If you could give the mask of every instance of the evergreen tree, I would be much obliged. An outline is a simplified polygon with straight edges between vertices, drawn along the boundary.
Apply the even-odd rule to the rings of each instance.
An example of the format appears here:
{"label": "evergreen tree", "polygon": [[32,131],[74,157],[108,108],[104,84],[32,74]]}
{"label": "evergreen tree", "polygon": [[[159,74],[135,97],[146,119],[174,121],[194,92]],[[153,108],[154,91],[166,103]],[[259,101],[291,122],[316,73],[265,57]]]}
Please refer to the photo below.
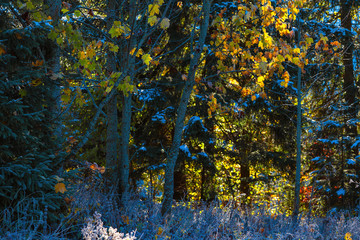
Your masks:
{"label": "evergreen tree", "polygon": [[[52,74],[49,74],[46,60],[50,58],[53,53],[52,49],[53,43],[46,38],[50,25],[46,22],[34,22],[30,25],[18,18],[16,9],[11,9],[10,5],[4,5],[7,16],[3,16],[9,25],[0,32],[0,134],[0,202],[1,210],[7,207],[15,207],[20,201],[34,201],[34,214],[38,214],[47,207],[50,211],[52,220],[54,211],[59,209],[62,202],[60,193],[55,193],[54,187],[56,183],[55,172],[60,166],[62,154],[59,150],[60,139],[53,136],[55,124],[49,109],[51,102],[51,92],[53,85]],[[56,218],[61,217],[57,214]]]}

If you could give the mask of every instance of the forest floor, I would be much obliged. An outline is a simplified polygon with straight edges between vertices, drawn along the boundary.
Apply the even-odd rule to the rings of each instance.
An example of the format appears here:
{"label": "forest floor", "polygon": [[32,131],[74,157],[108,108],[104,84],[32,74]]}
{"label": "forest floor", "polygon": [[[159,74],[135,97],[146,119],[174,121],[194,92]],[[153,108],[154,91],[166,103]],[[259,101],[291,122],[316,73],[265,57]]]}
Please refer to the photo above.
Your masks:
{"label": "forest floor", "polygon": [[8,209],[0,214],[0,239],[14,240],[29,239],[51,239],[55,240],[66,239],[109,239],[118,240],[125,239],[129,240],[138,239],[148,240],[183,239],[217,239],[221,240],[234,239],[287,239],[315,239],[320,240],[343,239],[360,239],[360,211],[355,210],[350,214],[346,212],[335,212],[325,217],[301,217],[297,224],[294,224],[290,216],[272,214],[268,214],[266,209],[258,209],[244,210],[233,207],[232,203],[224,207],[219,207],[219,203],[204,204],[196,207],[189,203],[175,203],[172,212],[171,218],[164,219],[161,214],[161,205],[152,201],[142,200],[134,196],[125,207],[118,207],[115,194],[105,194],[90,188],[77,189],[75,196],[68,205],[67,214],[57,225],[49,226],[46,222],[46,212],[37,219],[31,215],[31,209],[26,210],[24,214],[14,213],[14,209]]}

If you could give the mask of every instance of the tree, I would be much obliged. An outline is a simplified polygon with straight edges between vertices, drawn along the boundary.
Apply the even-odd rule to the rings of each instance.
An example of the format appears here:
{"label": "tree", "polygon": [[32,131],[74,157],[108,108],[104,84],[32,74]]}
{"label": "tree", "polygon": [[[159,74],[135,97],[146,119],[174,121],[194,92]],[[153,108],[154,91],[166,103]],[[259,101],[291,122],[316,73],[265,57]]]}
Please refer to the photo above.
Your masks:
{"label": "tree", "polygon": [[[50,93],[51,91],[51,98],[49,104],[49,110],[53,119],[55,124],[54,129],[54,135],[60,139],[62,134],[61,129],[61,123],[60,119],[61,115],[61,96],[60,85],[61,87],[60,78],[60,73],[61,69],[60,60],[60,48],[55,44],[53,44],[53,49],[52,56],[48,59],[45,60],[49,62],[49,72],[55,76],[51,78],[54,82],[50,84],[51,88]],[[47,10],[46,14],[52,19],[52,23],[55,27],[57,25],[60,19],[61,0],[54,0],[56,1],[49,0],[45,0],[44,3]]]}
{"label": "tree", "polygon": [[[170,24],[170,20],[166,17],[173,1],[165,3],[161,0],[157,0],[148,5],[143,5],[139,0],[126,2],[112,1],[108,3],[107,17],[105,21],[94,18],[94,10],[83,7],[89,12],[81,11],[82,6],[65,11],[67,19],[72,19],[71,27],[66,23],[65,34],[59,36],[56,32],[52,36],[60,42],[67,35],[74,36],[80,32],[86,38],[94,38],[94,32],[97,38],[104,38],[104,41],[98,39],[86,47],[83,46],[84,42],[80,42],[80,48],[75,48],[79,43],[79,37],[70,40],[77,61],[71,70],[77,72],[81,69],[80,74],[81,84],[84,88],[93,87],[95,82],[94,76],[102,80],[98,86],[104,88],[106,97],[96,106],[97,110],[81,140],[76,144],[69,154],[68,159],[75,155],[87,142],[96,125],[103,108],[108,105],[107,166],[116,172],[114,181],[119,183],[119,189],[118,193],[122,195],[124,201],[126,201],[129,185],[129,167],[130,163],[129,152],[130,131],[132,112],[132,97],[138,83],[137,77],[140,72],[157,65],[162,56],[155,49],[160,45],[166,43],[165,33]],[[117,95],[121,96],[122,100],[121,104],[122,108],[121,129],[119,145],[115,142],[118,137],[117,128]],[[107,53],[107,69],[102,68],[99,57],[104,49]],[[156,42],[148,41],[151,37],[155,38],[157,34]],[[74,31],[72,26],[78,27],[78,31]],[[159,9],[163,9],[161,15]],[[104,26],[108,28],[104,32]],[[152,55],[158,57],[153,59]]]}
{"label": "tree", "polygon": [[[295,193],[293,217],[295,221],[297,221],[300,205],[300,193],[301,165],[301,138],[302,126],[301,122],[302,116],[302,92],[301,73],[301,69],[302,68],[298,67],[297,86],[297,114],[296,137],[296,143],[297,147],[296,158],[296,166],[295,189]],[[301,35],[301,19],[299,15],[298,17],[298,25],[297,42],[298,46],[300,45]]]}
{"label": "tree", "polygon": [[[353,55],[354,49],[354,43],[352,30],[353,12],[353,6],[355,6],[355,1],[351,0],[340,0],[340,10],[341,26],[344,30],[344,32],[342,40],[342,44],[344,48],[343,59],[344,70],[343,77],[343,88],[345,92],[344,97],[346,103],[348,108],[347,113],[349,115],[349,119],[356,119],[358,111],[357,103],[356,98],[357,93],[355,80],[354,73],[354,65],[353,63],[354,59]],[[347,127],[347,133],[356,136],[357,134],[357,130],[355,125],[351,124],[351,125]]]}
{"label": "tree", "polygon": [[[328,1],[315,4],[308,9],[316,9],[316,14],[309,11],[306,15],[311,21],[305,21],[304,27],[308,33],[313,34],[315,44],[312,48],[316,55],[310,53],[307,59],[316,60],[309,67],[306,74],[318,72],[316,76],[310,83],[305,81],[307,88],[306,92],[308,103],[313,99],[318,99],[306,107],[307,123],[311,122],[312,127],[306,134],[306,138],[312,142],[308,151],[310,161],[306,167],[313,177],[313,202],[322,200],[323,205],[318,208],[326,211],[334,207],[344,207],[351,204],[357,197],[354,182],[358,166],[355,160],[357,154],[354,150],[357,132],[354,126],[357,121],[356,112],[356,93],[353,75],[354,69],[352,52],[351,47],[356,46],[352,37],[357,28],[351,25],[352,11],[358,4],[353,1]],[[322,33],[320,37],[316,37],[315,31]],[[342,28],[338,28],[340,19]],[[344,80],[338,82],[339,78]]]}
{"label": "tree", "polygon": [[174,170],[176,162],[179,152],[179,148],[181,143],[185,117],[188,103],[195,84],[195,78],[197,69],[200,62],[201,53],[202,53],[208,29],[211,3],[211,0],[204,0],[200,16],[199,18],[201,22],[200,29],[199,38],[197,43],[195,43],[195,32],[196,28],[194,27],[192,33],[191,41],[192,55],[186,81],[181,97],[177,111],[177,115],[176,120],[172,145],[170,149],[169,154],[167,158],[165,174],[164,197],[162,205],[162,215],[167,215],[171,213],[171,209],[172,205],[174,190]]}
{"label": "tree", "polygon": [[[108,176],[116,183],[114,184],[119,184],[118,171],[118,150],[119,146],[118,144],[119,140],[118,131],[118,119],[117,94],[114,94],[109,101],[107,108],[107,123],[106,146],[106,169],[112,173]],[[113,25],[119,10],[118,11],[118,6],[120,2],[116,0],[109,0],[107,4],[107,31],[109,31]],[[109,50],[108,49],[107,58],[107,71],[110,73],[115,73],[117,69],[116,68],[116,60],[115,53]]]}
{"label": "tree", "polygon": [[[1,171],[0,192],[1,209],[12,207],[17,211],[21,211],[21,204],[30,201],[40,208],[34,210],[33,216],[38,217],[44,209],[48,208],[51,221],[58,219],[62,215],[58,213],[63,202],[61,193],[55,193],[54,188],[56,182],[55,173],[62,163],[63,155],[59,148],[60,140],[53,137],[57,132],[58,123],[54,117],[53,106],[59,103],[53,100],[54,89],[53,72],[49,71],[53,66],[51,60],[54,56],[51,41],[46,37],[52,26],[47,23],[29,19],[38,15],[31,16],[29,11],[36,9],[30,1],[22,10],[18,4],[2,3],[1,8],[6,10],[7,14],[2,15],[6,24],[1,26],[0,63],[0,109],[0,167]],[[44,17],[40,14],[39,18]]]}

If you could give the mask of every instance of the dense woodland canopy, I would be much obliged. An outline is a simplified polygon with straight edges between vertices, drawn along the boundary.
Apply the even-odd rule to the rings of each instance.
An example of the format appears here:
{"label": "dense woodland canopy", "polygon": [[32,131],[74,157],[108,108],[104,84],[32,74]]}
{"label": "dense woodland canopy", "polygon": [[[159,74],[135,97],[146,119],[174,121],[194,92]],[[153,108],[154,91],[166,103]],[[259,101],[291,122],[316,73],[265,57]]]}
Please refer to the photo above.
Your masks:
{"label": "dense woodland canopy", "polygon": [[76,196],[74,185],[97,182],[103,192],[114,191],[119,197],[119,205],[125,203],[135,196],[162,204],[162,215],[170,214],[173,201],[185,200],[197,205],[218,201],[225,206],[230,201],[236,207],[266,207],[270,212],[296,216],[300,213],[321,215],[341,209],[354,209],[359,205],[360,161],[359,89],[360,55],[359,40],[360,28],[359,1],[353,0],[308,1],[304,0],[246,0],[236,1],[116,0],[98,1],[88,0],[19,0],[0,2],[0,205],[3,210],[29,197],[35,201],[39,210],[47,208],[52,222],[67,215],[67,206]]}

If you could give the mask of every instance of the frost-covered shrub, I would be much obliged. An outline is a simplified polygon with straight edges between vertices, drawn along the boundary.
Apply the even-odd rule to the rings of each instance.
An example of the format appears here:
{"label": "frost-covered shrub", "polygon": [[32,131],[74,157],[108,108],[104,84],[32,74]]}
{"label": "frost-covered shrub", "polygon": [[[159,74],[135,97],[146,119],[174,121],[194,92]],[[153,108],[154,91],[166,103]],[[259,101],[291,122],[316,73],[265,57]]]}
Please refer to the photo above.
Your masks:
{"label": "frost-covered shrub", "polygon": [[103,240],[101,239],[108,240],[134,240],[136,239],[135,235],[135,231],[127,234],[117,232],[116,228],[109,227],[109,229],[103,226],[103,223],[101,219],[101,214],[96,212],[95,211],[94,218],[89,218],[87,225],[81,231],[83,236],[85,240]]}

